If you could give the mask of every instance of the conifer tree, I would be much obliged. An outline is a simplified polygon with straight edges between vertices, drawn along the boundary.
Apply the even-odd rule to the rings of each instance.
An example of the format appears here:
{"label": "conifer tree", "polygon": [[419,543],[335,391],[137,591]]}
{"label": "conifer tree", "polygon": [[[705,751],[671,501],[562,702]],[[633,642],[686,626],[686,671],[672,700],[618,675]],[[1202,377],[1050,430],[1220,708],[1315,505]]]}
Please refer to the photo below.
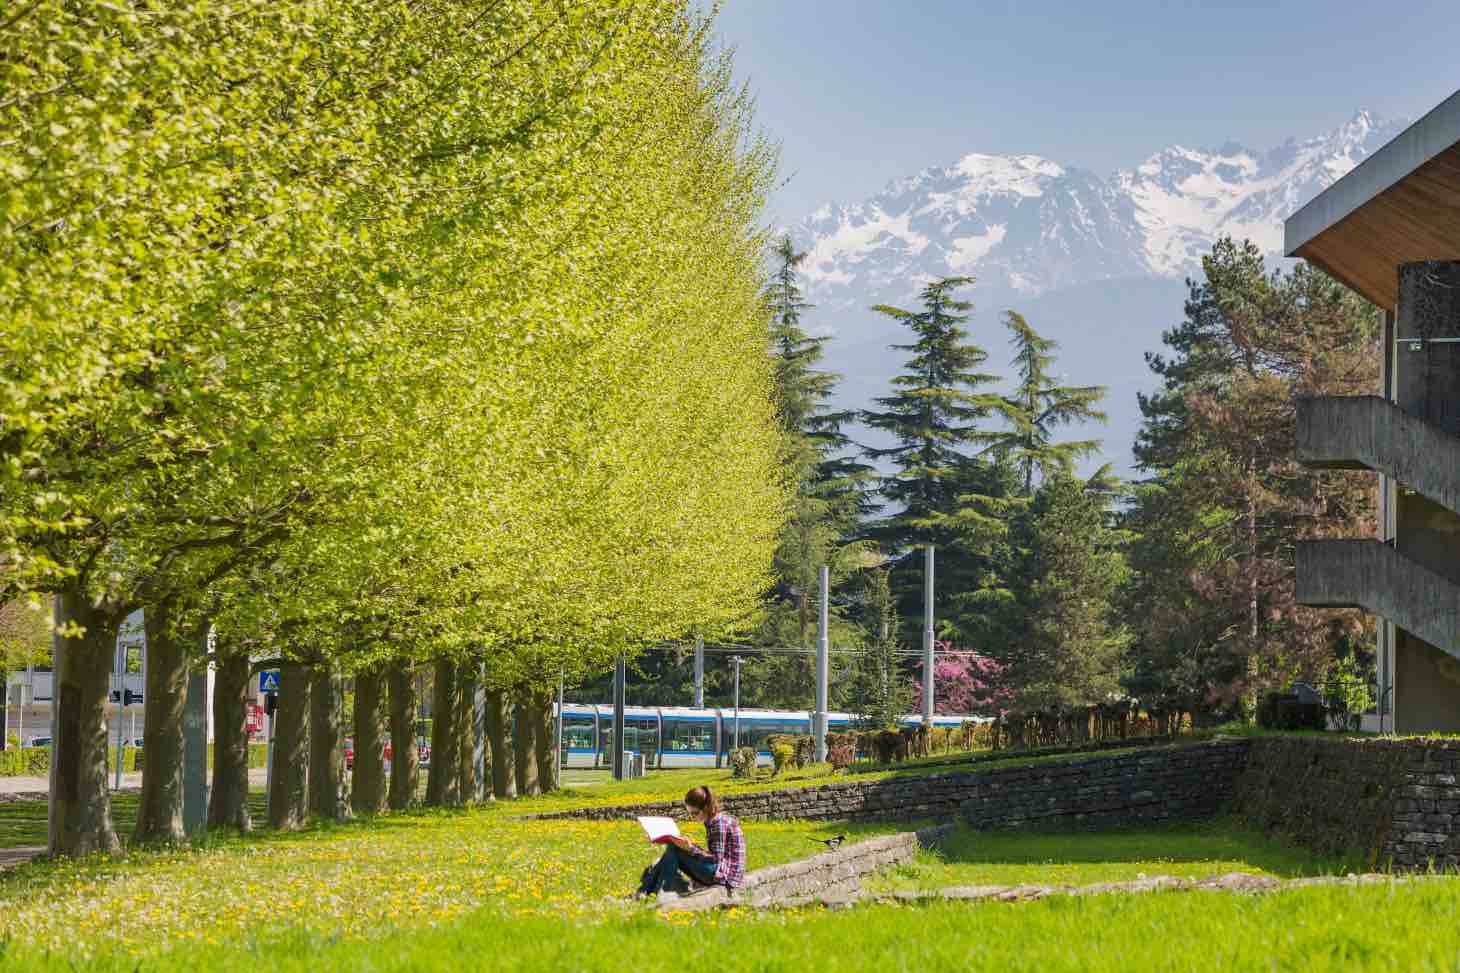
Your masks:
{"label": "conifer tree", "polygon": [[865,450],[867,457],[890,461],[895,471],[879,480],[879,493],[897,511],[870,526],[867,533],[895,553],[919,544],[936,543],[948,537],[951,519],[959,505],[959,477],[982,434],[976,425],[1002,404],[998,396],[980,389],[998,377],[978,371],[988,357],[984,350],[971,342],[963,326],[973,303],[953,297],[955,291],[974,282],[970,277],[949,277],[930,282],[921,291],[922,310],[909,311],[886,304],[872,309],[907,326],[917,338],[913,343],[892,345],[893,349],[911,353],[904,371],[893,379],[894,393],[874,400],[882,409],[862,412],[863,423],[890,434],[895,445]]}
{"label": "conifer tree", "polygon": [[1101,440],[1095,439],[1055,442],[1053,433],[1057,427],[1090,420],[1104,421],[1106,417],[1096,406],[1107,390],[1100,386],[1060,386],[1051,371],[1058,342],[1039,335],[1020,314],[1011,310],[1006,313],[1005,320],[1015,352],[1013,363],[1018,376],[1018,384],[1013,395],[1006,397],[1001,412],[1012,428],[990,435],[991,451],[1011,459],[1019,470],[1025,496],[1033,495],[1036,471],[1042,481],[1055,473],[1072,474],[1075,461],[1099,450]]}
{"label": "conifer tree", "polygon": [[1371,392],[1377,380],[1374,309],[1308,264],[1269,273],[1257,246],[1223,238],[1203,260],[1203,280],[1191,282],[1185,320],[1163,336],[1171,354],[1147,356],[1150,366],[1164,380],[1155,394],[1139,399],[1145,420],[1136,440],[1137,463],[1150,476],[1140,486],[1124,520],[1135,536],[1129,549],[1135,574],[1124,595],[1137,633],[1131,687],[1145,696],[1181,701],[1211,711],[1251,710],[1258,693],[1301,677],[1320,682],[1335,659],[1363,638],[1365,622],[1357,612],[1317,610],[1295,604],[1293,543],[1303,537],[1356,535],[1371,531],[1374,506],[1371,477],[1356,473],[1297,470],[1294,460],[1295,403],[1298,396]]}
{"label": "conifer tree", "polygon": [[882,728],[895,726],[899,716],[912,709],[912,688],[899,662],[900,641],[897,608],[890,581],[890,569],[885,564],[864,572],[862,599],[865,621],[872,629],[851,673],[849,699],[850,708],[872,727]]}
{"label": "conifer tree", "polygon": [[788,234],[773,247],[775,266],[766,297],[771,315],[769,337],[774,370],[773,396],[783,434],[784,467],[792,481],[792,508],[776,552],[775,569],[782,587],[796,605],[798,644],[808,645],[811,637],[811,601],[817,589],[819,566],[838,563],[838,552],[867,506],[865,484],[869,468],[844,454],[853,444],[841,428],[855,413],[829,408],[840,375],[819,369],[827,337],[809,335],[801,324],[801,314],[814,306],[804,300],[797,271],[806,254],[796,252]]}
{"label": "conifer tree", "polygon": [[1016,704],[1025,709],[1090,705],[1102,702],[1119,689],[1120,665],[1130,634],[1115,617],[1114,598],[1127,573],[1116,532],[1108,525],[1108,495],[1098,482],[1090,483],[1059,474],[1042,484],[1027,507],[1017,515],[1009,529],[1015,554],[1007,582],[1010,596],[1004,606],[1012,636],[1000,660],[1010,667],[1007,674],[1016,691]]}

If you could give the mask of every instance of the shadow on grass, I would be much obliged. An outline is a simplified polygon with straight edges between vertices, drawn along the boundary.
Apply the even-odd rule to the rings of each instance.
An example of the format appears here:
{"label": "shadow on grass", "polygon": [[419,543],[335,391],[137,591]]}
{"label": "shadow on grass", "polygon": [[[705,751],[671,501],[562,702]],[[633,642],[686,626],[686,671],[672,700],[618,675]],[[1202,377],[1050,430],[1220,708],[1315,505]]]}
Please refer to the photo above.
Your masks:
{"label": "shadow on grass", "polygon": [[1090,832],[957,830],[944,841],[934,858],[945,866],[1027,866],[1034,870],[1045,867],[1142,865],[1149,874],[1158,874],[1162,865],[1246,866],[1282,878],[1344,873],[1352,863],[1318,856],[1271,839],[1232,820],[1220,819],[1207,822]]}

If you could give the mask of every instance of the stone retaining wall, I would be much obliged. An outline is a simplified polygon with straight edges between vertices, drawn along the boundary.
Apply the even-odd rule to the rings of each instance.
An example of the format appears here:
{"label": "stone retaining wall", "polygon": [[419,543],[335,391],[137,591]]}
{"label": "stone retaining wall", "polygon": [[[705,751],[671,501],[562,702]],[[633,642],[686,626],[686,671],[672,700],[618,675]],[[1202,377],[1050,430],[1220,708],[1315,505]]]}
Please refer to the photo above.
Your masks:
{"label": "stone retaining wall", "polygon": [[[951,773],[899,776],[870,781],[852,779],[819,786],[724,796],[725,809],[743,818],[873,821],[962,820],[979,829],[1034,827],[1080,829],[1210,817],[1225,811],[1270,834],[1323,855],[1349,859],[1355,866],[1397,869],[1460,868],[1460,739],[1329,737],[1315,734],[1231,739],[1160,747],[1139,752]],[[615,819],[645,814],[683,816],[678,801],[561,811],[541,817]]]}
{"label": "stone retaining wall", "polygon": [[1331,738],[1304,736],[1254,739],[1247,766],[1238,780],[1232,807],[1234,814],[1269,833],[1322,854],[1346,857],[1366,866],[1387,866],[1399,869],[1460,866],[1460,741],[1416,738]]}
{"label": "stone retaining wall", "polygon": [[[947,820],[962,817],[978,828],[1057,827],[1099,827],[1132,820],[1161,821],[1212,816],[1231,796],[1233,782],[1245,764],[1248,740],[1229,740],[1157,748],[1136,753],[1092,757],[966,772],[893,777],[870,781],[849,780],[817,786],[721,796],[725,810],[744,819],[791,819],[877,821]],[[681,803],[673,801],[581,809],[540,815],[608,820],[643,815],[684,816]]]}

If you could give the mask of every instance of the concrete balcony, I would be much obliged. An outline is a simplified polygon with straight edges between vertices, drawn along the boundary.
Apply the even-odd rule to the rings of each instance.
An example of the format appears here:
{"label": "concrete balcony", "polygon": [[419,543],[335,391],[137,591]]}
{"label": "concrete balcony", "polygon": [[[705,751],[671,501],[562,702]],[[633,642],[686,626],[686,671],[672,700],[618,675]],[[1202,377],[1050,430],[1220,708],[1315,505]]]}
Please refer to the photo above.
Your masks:
{"label": "concrete balcony", "polygon": [[1460,658],[1460,585],[1400,554],[1397,550],[1376,540],[1346,539],[1299,542],[1296,551],[1296,602],[1313,607],[1357,607],[1384,618],[1452,656]]}
{"label": "concrete balcony", "polygon": [[1397,405],[1377,396],[1321,397],[1302,399],[1297,403],[1297,456],[1304,466],[1327,469],[1370,469],[1383,473],[1451,511],[1460,513],[1460,439],[1400,409]]}

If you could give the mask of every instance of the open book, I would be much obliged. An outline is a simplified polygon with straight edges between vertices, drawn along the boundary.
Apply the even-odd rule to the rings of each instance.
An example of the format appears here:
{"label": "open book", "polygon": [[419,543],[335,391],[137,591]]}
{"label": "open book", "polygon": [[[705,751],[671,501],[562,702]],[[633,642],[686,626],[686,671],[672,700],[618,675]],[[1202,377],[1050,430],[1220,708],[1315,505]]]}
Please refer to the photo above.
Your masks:
{"label": "open book", "polygon": [[670,817],[641,816],[637,819],[651,843],[662,844],[668,843],[668,838],[680,836],[680,832],[675,821]]}

